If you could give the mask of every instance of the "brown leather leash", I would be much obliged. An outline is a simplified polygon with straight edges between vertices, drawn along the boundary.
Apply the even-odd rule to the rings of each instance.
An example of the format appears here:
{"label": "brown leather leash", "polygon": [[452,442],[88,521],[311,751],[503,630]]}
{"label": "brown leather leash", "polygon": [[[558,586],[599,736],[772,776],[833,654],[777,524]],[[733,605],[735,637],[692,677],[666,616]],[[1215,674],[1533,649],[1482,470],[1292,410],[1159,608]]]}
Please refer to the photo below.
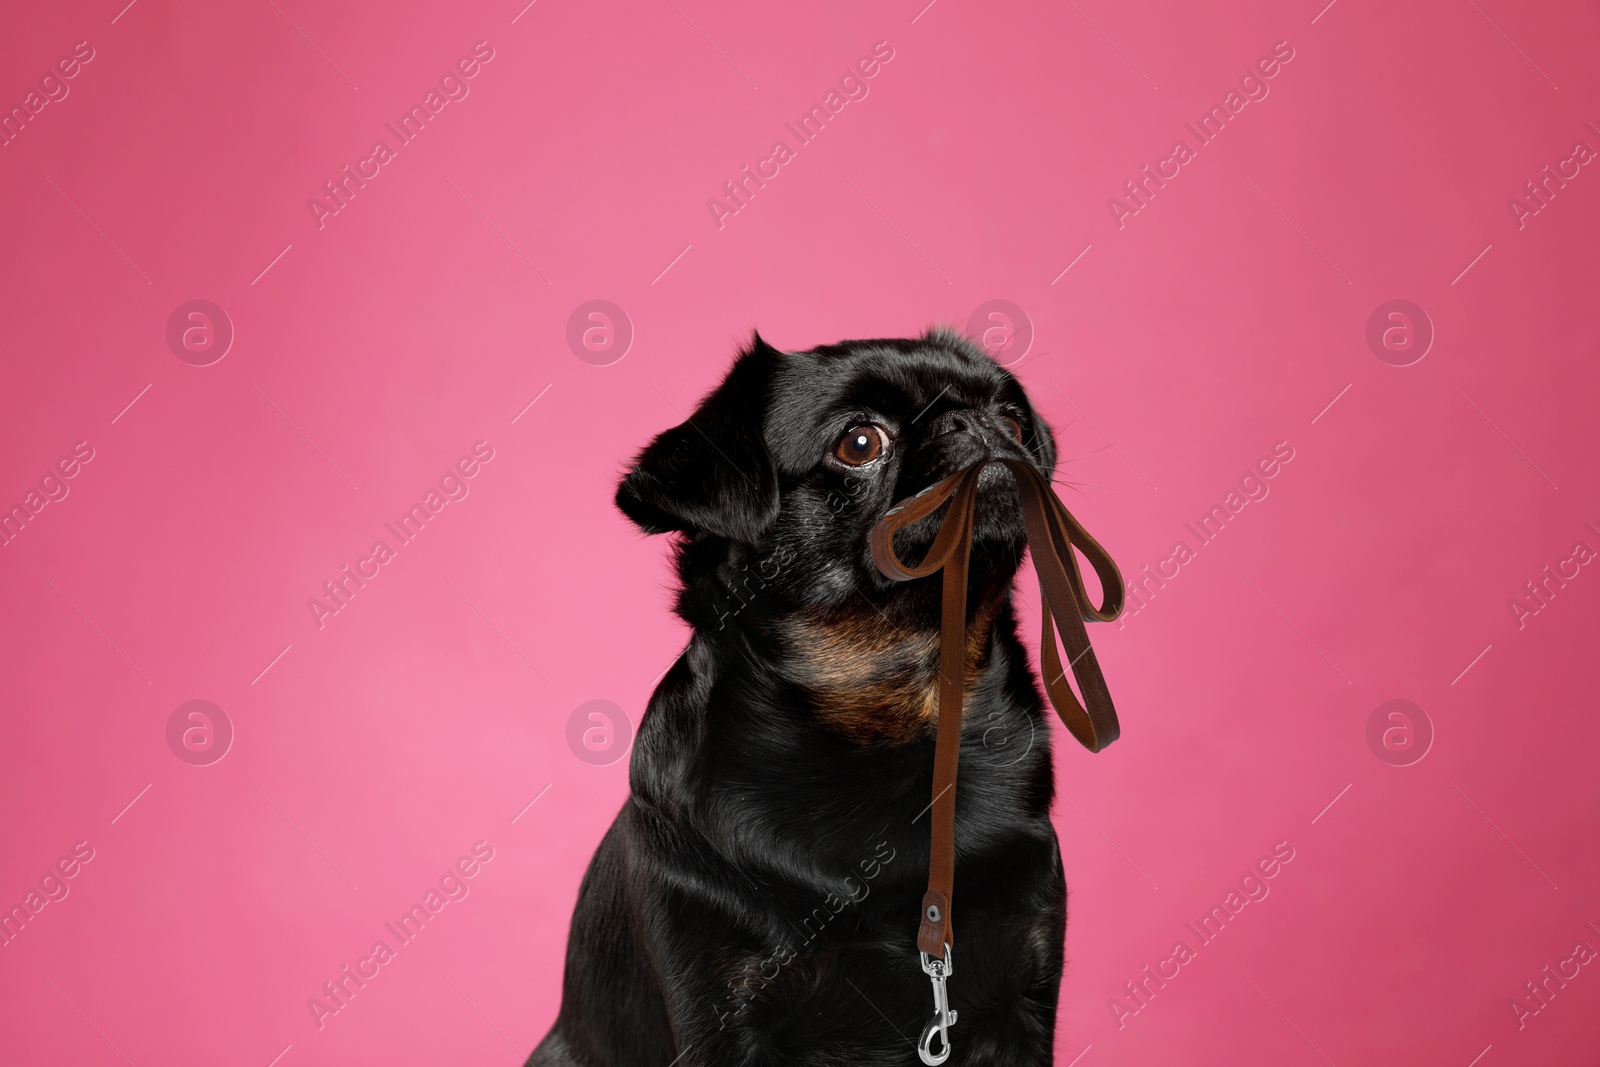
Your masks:
{"label": "brown leather leash", "polygon": [[[943,572],[940,660],[939,715],[935,746],[929,879],[916,938],[923,968],[933,982],[935,1013],[919,1041],[919,1054],[926,1065],[942,1064],[950,1052],[948,1029],[957,1019],[948,1006],[946,981],[953,972],[951,911],[955,860],[955,790],[966,679],[966,618],[968,571],[978,480],[989,463],[1003,464],[1011,471],[1022,505],[1027,539],[1040,583],[1043,604],[1042,663],[1046,693],[1072,736],[1094,753],[1119,737],[1118,718],[1084,625],[1088,621],[1113,621],[1124,608],[1124,585],[1115,563],[1056,497],[1047,478],[1030,463],[1009,457],[982,460],[892,507],[870,532],[870,549],[875,564],[884,575],[900,582]],[[948,500],[952,505],[921,564],[904,565],[894,551],[893,534],[933,513]],[[1074,548],[1091,563],[1102,587],[1102,605],[1094,608],[1086,592]],[[1059,625],[1069,664],[1084,698],[1081,704],[1068,683],[1054,637]]]}

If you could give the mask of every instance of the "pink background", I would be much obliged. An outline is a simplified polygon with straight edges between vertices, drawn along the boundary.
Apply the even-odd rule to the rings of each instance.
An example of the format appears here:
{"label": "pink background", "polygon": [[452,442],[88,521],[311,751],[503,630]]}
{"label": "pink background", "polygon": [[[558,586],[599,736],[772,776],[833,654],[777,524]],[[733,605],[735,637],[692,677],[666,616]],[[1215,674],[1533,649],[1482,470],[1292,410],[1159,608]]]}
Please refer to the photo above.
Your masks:
{"label": "pink background", "polygon": [[[1595,701],[1600,577],[1587,565],[1520,628],[1508,601],[1582,542],[1600,550],[1593,319],[1600,168],[1587,165],[1521,226],[1506,201],[1600,132],[1594,5],[1304,3],[991,5],[955,0],[810,5],[482,0],[446,5],[96,1],[16,10],[0,43],[0,99],[9,109],[83,39],[95,55],[0,153],[6,221],[0,504],[15,507],[79,440],[95,455],[0,553],[2,704],[0,904],[10,910],[80,840],[95,856],[0,952],[0,1058],[33,1064],[520,1063],[555,1015],[568,916],[583,867],[626,792],[626,762],[586,764],[567,745],[567,719],[586,700],[613,700],[635,720],[686,636],[668,611],[667,543],[640,537],[609,504],[618,471],[638,447],[691,409],[753,327],[784,348],[961,323],[992,297],[1025,308],[1037,336],[1016,370],[1060,433],[1071,506],[1135,577],[1281,440],[1295,458],[1133,618],[1092,632],[1124,722],[1123,740],[1099,757],[1058,743],[1059,825],[1072,899],[1056,1054],[1060,1063],[1590,1064],[1600,1047],[1600,966],[1588,964],[1520,1027],[1508,1001],[1582,942],[1600,950]],[[478,840],[495,850],[469,887],[320,1029],[306,1004]],[[469,487],[319,630],[306,604],[480,439],[495,450]],[[319,230],[307,203],[480,40],[495,50],[469,87]],[[1295,50],[1269,87],[1120,229],[1106,203],[1282,40]],[[1270,889],[1121,1027],[1108,1001],[1175,942],[1280,840],[1295,850]],[[719,230],[707,205],[878,42],[895,52],[855,101]],[[238,334],[223,360],[200,368],[175,358],[164,334],[174,308],[197,297],[222,306]],[[1392,367],[1366,345],[1368,316],[1395,297],[1425,308],[1437,337],[1420,363]],[[567,348],[568,315],[597,297],[624,307],[637,336],[620,362],[591,366]],[[192,698],[220,705],[237,735],[221,762],[192,767],[167,747],[167,719]],[[1420,704],[1436,735],[1424,760],[1393,767],[1367,745],[1367,719],[1392,698]]]}

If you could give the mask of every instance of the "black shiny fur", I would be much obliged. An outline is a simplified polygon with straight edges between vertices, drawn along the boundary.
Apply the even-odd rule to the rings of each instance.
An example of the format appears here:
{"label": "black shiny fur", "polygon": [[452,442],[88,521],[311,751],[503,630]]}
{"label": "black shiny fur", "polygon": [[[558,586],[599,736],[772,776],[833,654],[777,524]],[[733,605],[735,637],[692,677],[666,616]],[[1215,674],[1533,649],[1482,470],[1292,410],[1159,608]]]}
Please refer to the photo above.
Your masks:
{"label": "black shiny fur", "polygon": [[[618,507],[647,532],[678,534],[679,613],[695,627],[691,642],[650,699],[631,758],[631,795],[595,853],[573,913],[560,1014],[528,1065],[647,1066],[918,1064],[914,1043],[932,1014],[932,993],[913,944],[928,863],[934,729],[923,721],[911,736],[862,739],[841,728],[806,680],[833,669],[825,659],[807,664],[794,636],[797,619],[833,619],[881,644],[884,667],[934,682],[936,661],[926,650],[939,625],[940,576],[899,584],[880,576],[868,556],[867,532],[891,505],[987,454],[1025,455],[1049,476],[1056,461],[1054,438],[1014,378],[960,337],[936,330],[919,339],[856,341],[783,354],[756,337],[687,423],[663,432],[640,456],[617,490]],[[1019,504],[1008,471],[991,467],[981,483],[969,598],[973,618],[991,618],[964,720],[957,811],[952,1046],[950,1065],[1050,1063],[1062,961],[1067,893],[1049,809],[1055,787],[1041,697],[1015,629],[1010,590],[1025,545]],[[828,458],[842,432],[859,422],[879,422],[895,435],[883,459],[853,471]],[[931,540],[943,509],[897,539],[902,559],[917,561]],[[1007,434],[1006,413],[1022,426],[1023,444]],[[857,715],[856,734],[874,726]]]}

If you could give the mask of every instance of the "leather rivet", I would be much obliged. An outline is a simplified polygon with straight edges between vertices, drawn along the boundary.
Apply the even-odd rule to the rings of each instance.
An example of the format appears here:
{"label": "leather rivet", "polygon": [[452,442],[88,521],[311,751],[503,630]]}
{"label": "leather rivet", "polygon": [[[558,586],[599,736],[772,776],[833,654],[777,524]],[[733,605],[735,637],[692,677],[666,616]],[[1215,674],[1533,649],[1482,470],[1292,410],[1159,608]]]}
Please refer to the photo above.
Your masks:
{"label": "leather rivet", "polygon": [[935,923],[941,921],[941,911],[937,905],[929,905],[926,911],[927,920]]}

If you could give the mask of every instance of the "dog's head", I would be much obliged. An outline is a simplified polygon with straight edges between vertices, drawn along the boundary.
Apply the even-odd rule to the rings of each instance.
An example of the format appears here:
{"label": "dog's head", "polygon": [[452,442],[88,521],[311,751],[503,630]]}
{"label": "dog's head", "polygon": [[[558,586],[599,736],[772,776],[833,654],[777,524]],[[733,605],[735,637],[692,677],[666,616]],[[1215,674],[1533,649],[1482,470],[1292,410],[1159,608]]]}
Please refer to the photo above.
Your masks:
{"label": "dog's head", "polygon": [[[918,660],[931,664],[939,618],[939,578],[894,584],[879,573],[871,560],[867,538],[872,527],[893,504],[986,457],[1026,458],[1049,477],[1057,460],[1053,436],[1014,377],[960,336],[937,329],[918,339],[844,342],[800,352],[779,352],[756,335],[726,377],[685,422],[663,433],[643,451],[616,491],[617,506],[646,532],[682,534],[679,565],[686,586],[679,608],[698,629],[721,629],[731,617],[787,618],[790,635],[805,626],[811,646],[833,644],[878,657],[856,669],[822,668],[855,685],[914,644]],[[1020,503],[1010,472],[996,464],[982,474],[975,516],[969,600],[972,617],[984,628],[1020,564],[1025,538]],[[902,560],[920,560],[948,507],[897,535],[896,546]]]}
{"label": "dog's head", "polygon": [[[1053,435],[1013,376],[958,335],[934,330],[920,339],[845,342],[801,352],[779,352],[756,335],[719,387],[702,400],[691,418],[659,435],[640,455],[617,489],[617,506],[646,532],[683,534],[685,554],[692,564],[758,566],[764,583],[777,581],[779,571],[793,580],[776,583],[792,592],[803,589],[805,606],[838,606],[863,593],[877,603],[927,588],[929,582],[891,583],[870,562],[868,532],[893,504],[988,456],[1026,458],[1049,477],[1056,459]],[[982,476],[974,526],[973,589],[979,603],[994,584],[1008,582],[1019,563],[1025,528],[1011,474],[997,464]],[[931,543],[943,510],[900,534],[895,544],[902,558],[915,561]]]}

